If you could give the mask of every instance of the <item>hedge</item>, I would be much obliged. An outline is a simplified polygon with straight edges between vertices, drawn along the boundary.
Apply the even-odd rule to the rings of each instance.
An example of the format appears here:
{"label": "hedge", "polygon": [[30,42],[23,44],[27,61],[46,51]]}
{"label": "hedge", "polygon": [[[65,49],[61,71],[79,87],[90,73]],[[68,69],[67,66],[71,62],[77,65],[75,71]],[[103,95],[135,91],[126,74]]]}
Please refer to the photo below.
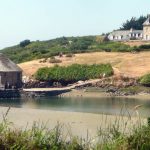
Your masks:
{"label": "hedge", "polygon": [[41,68],[36,72],[35,77],[37,80],[44,81],[50,81],[67,82],[75,82],[81,80],[86,81],[84,80],[99,78],[103,76],[105,73],[105,76],[111,76],[113,74],[113,70],[111,65],[109,64],[102,64],[86,65],[74,64],[72,65],[67,67],[63,66],[56,66],[48,68],[48,67]]}

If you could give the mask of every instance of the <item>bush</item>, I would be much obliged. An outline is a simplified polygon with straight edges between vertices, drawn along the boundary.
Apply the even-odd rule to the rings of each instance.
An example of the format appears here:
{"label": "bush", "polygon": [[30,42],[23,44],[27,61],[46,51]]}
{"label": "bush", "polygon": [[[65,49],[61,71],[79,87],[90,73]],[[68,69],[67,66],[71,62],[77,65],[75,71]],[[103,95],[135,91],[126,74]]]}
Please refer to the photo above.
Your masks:
{"label": "bush", "polygon": [[20,43],[20,47],[24,47],[30,44],[31,43],[30,40],[25,40],[21,42]]}
{"label": "bush", "polygon": [[69,53],[65,55],[67,56],[65,57],[73,57],[73,54]]}
{"label": "bush", "polygon": [[136,46],[130,48],[131,52],[140,52],[140,48]]}
{"label": "bush", "polygon": [[136,37],[131,37],[130,40],[136,40]]}
{"label": "bush", "polygon": [[113,70],[110,64],[91,65],[84,65],[74,64],[72,65],[67,67],[61,66],[56,66],[49,68],[47,67],[41,68],[36,72],[35,77],[37,80],[48,81],[66,82],[75,82],[81,80],[85,80],[99,78],[105,74],[105,76],[111,76],[113,74]]}
{"label": "bush", "polygon": [[143,76],[139,79],[139,83],[146,86],[150,86],[150,74],[147,74]]}
{"label": "bush", "polygon": [[148,43],[147,45],[142,45],[138,47],[141,49],[150,49],[150,45]]}
{"label": "bush", "polygon": [[54,58],[56,57],[51,57],[53,58],[50,58],[49,62],[52,63],[61,63],[62,61],[58,59]]}
{"label": "bush", "polygon": [[95,49],[101,49],[107,52],[111,52],[109,51],[116,52],[130,52],[131,50],[130,51],[130,46],[128,45],[122,44],[124,43],[116,42],[104,42],[102,43],[101,43],[94,48]]}

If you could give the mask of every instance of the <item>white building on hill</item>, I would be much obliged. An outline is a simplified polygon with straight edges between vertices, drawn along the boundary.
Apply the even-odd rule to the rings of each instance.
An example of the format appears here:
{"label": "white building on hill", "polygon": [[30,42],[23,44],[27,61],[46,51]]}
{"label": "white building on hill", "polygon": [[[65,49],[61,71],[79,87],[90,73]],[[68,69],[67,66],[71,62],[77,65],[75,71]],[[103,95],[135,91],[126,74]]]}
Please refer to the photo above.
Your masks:
{"label": "white building on hill", "polygon": [[145,22],[143,24],[143,30],[135,30],[131,28],[130,30],[117,30],[112,32],[108,35],[108,39],[112,41],[121,41],[136,40],[150,40],[150,15]]}

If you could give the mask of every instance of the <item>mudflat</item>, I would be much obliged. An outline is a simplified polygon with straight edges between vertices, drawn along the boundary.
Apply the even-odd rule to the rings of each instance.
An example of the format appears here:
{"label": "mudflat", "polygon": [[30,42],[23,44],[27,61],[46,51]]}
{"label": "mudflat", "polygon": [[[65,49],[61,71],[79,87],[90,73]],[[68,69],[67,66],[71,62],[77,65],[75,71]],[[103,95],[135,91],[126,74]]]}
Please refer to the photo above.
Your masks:
{"label": "mudflat", "polygon": [[[97,134],[98,127],[104,129],[110,126],[111,125],[115,124],[116,120],[119,122],[121,131],[122,130],[124,130],[126,124],[130,129],[133,125],[137,125],[141,123],[145,123],[147,119],[139,119],[138,113],[137,112],[137,117],[131,117],[133,118],[120,116],[115,116],[100,114],[81,113],[75,112],[65,112],[61,111],[43,110],[37,109],[17,108],[11,108],[9,112],[7,117],[8,121],[13,122],[14,127],[25,129],[26,128],[31,128],[34,122],[38,122],[37,123],[46,125],[47,128],[52,129],[58,124],[58,121],[63,127],[63,132],[66,134],[70,134],[81,137],[86,138],[87,134],[92,138],[94,138]],[[8,107],[0,107],[0,115],[1,113],[0,121],[4,120],[3,119],[3,114],[7,113]],[[127,124],[124,123],[127,122]]]}

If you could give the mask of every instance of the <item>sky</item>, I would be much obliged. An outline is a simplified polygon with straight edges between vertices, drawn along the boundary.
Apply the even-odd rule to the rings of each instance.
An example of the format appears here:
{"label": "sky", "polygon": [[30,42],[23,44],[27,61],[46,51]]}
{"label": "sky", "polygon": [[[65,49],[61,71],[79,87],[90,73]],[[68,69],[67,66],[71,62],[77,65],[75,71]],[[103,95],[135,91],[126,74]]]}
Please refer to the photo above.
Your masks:
{"label": "sky", "polygon": [[150,14],[150,10],[149,8],[150,4],[150,0],[0,0],[0,49],[18,44],[22,41],[26,39],[30,39],[31,41],[40,40],[48,40],[54,38],[65,36],[76,36],[93,35],[97,35],[109,32],[120,27],[122,23],[129,19],[133,16],[138,17],[141,15],[145,15]]}

